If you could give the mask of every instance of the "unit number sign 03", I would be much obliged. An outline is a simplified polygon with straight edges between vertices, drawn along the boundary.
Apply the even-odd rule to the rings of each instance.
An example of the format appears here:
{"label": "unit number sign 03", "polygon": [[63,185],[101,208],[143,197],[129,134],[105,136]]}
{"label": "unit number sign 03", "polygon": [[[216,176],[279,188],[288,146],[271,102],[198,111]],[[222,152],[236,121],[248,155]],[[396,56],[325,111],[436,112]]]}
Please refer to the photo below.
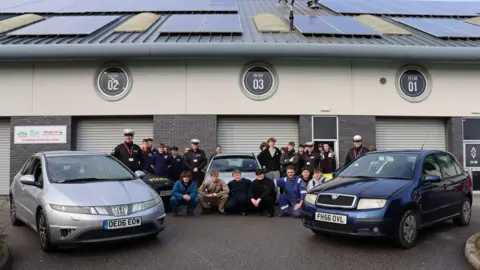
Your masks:
{"label": "unit number sign 03", "polygon": [[244,86],[249,93],[256,95],[263,95],[269,92],[272,88],[274,83],[274,79],[272,74],[267,68],[261,67],[253,67],[248,69],[244,75],[243,82]]}
{"label": "unit number sign 03", "polygon": [[419,97],[424,94],[427,88],[427,81],[424,75],[420,72],[416,70],[407,70],[400,76],[398,84],[401,90],[406,96],[411,97]]}
{"label": "unit number sign 03", "polygon": [[111,67],[102,71],[99,76],[98,81],[98,86],[101,91],[106,95],[111,96],[116,96],[122,93],[127,89],[129,82],[128,76],[126,72],[120,68],[115,67]]}

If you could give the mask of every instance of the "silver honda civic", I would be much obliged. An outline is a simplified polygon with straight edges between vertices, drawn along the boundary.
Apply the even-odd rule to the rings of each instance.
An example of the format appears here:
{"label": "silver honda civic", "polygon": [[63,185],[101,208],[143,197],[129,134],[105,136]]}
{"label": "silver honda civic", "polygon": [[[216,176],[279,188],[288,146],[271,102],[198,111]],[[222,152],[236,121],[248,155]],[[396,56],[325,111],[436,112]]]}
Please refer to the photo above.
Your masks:
{"label": "silver honda civic", "polygon": [[11,221],[14,226],[25,224],[37,232],[42,250],[48,252],[61,245],[72,244],[92,243],[135,238],[155,238],[165,227],[165,210],[161,199],[157,193],[141,180],[144,175],[142,171],[133,172],[115,158],[107,154],[76,151],[40,152],[29,158],[20,171],[16,174],[10,187],[10,211]]}

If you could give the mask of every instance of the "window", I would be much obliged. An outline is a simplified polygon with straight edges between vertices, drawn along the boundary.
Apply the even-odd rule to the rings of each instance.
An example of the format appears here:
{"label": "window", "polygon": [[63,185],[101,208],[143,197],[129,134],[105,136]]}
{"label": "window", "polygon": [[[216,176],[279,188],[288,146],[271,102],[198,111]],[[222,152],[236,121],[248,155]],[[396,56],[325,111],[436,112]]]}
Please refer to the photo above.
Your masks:
{"label": "window", "polygon": [[455,166],[455,161],[452,156],[446,153],[440,153],[442,154],[438,154],[438,157],[440,165],[443,171],[443,177],[446,178],[452,177],[456,176],[460,174],[457,170]]}
{"label": "window", "polygon": [[415,167],[415,163],[417,158],[417,154],[401,153],[372,153],[360,157],[349,165],[339,173],[337,177],[367,177],[378,178],[401,179],[412,179]]}
{"label": "window", "polygon": [[35,182],[39,184],[40,186],[43,185],[43,173],[41,160],[38,158],[36,157],[32,159],[31,168],[32,166],[31,174],[34,176]]}
{"label": "window", "polygon": [[243,172],[255,172],[259,168],[256,159],[252,156],[220,156],[222,157],[217,157],[213,160],[211,165],[208,171],[228,172],[232,172],[235,168]]}
{"label": "window", "polygon": [[428,154],[424,159],[422,170],[423,175],[433,175],[437,176],[442,177],[440,166],[434,154]]}
{"label": "window", "polygon": [[23,175],[30,174],[32,170],[32,163],[34,159],[34,157],[30,157],[24,165],[21,170],[21,175]]}
{"label": "window", "polygon": [[337,119],[336,117],[324,116],[326,117],[320,116],[314,116],[312,120],[313,122],[313,136],[314,140],[336,140],[337,138]]}
{"label": "window", "polygon": [[83,179],[94,181],[97,180],[133,180],[137,178],[134,174],[112,157],[108,155],[73,155],[69,156],[63,156],[47,157],[46,160],[47,173],[50,181],[53,182],[65,181]]}

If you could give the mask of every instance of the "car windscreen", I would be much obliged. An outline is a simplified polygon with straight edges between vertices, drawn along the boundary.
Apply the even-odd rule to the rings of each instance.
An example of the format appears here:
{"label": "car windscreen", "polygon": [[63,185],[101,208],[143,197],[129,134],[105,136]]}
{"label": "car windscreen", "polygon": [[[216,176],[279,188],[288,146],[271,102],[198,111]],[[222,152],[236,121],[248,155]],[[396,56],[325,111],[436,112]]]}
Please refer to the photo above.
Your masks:
{"label": "car windscreen", "polygon": [[412,179],[414,173],[415,165],[418,155],[414,153],[372,153],[360,157],[342,170],[336,177],[367,177],[378,178],[401,179]]}
{"label": "car windscreen", "polygon": [[110,181],[133,180],[137,178],[135,174],[134,174],[112,157],[107,155],[72,155],[70,156],[62,156],[46,157],[46,161],[47,173],[49,181],[53,183],[60,183],[77,182],[81,181],[86,182],[93,181]]}
{"label": "car windscreen", "polygon": [[219,157],[215,157],[210,166],[209,171],[227,172],[231,172],[236,169],[240,170],[242,172],[254,172],[258,169],[258,165],[256,159],[252,156],[223,156]]}

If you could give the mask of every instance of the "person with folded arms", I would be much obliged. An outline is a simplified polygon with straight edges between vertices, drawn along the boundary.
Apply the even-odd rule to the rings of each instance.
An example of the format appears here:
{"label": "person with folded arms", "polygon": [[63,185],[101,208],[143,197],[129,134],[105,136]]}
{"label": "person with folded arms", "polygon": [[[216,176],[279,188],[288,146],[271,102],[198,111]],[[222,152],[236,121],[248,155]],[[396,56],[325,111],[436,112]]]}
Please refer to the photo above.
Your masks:
{"label": "person with folded arms", "polygon": [[256,178],[250,185],[248,194],[251,202],[253,206],[254,211],[256,211],[258,215],[262,215],[263,212],[267,212],[269,217],[273,217],[275,212],[274,213],[275,197],[275,190],[273,180],[265,177],[263,170],[259,169],[255,172]]}

